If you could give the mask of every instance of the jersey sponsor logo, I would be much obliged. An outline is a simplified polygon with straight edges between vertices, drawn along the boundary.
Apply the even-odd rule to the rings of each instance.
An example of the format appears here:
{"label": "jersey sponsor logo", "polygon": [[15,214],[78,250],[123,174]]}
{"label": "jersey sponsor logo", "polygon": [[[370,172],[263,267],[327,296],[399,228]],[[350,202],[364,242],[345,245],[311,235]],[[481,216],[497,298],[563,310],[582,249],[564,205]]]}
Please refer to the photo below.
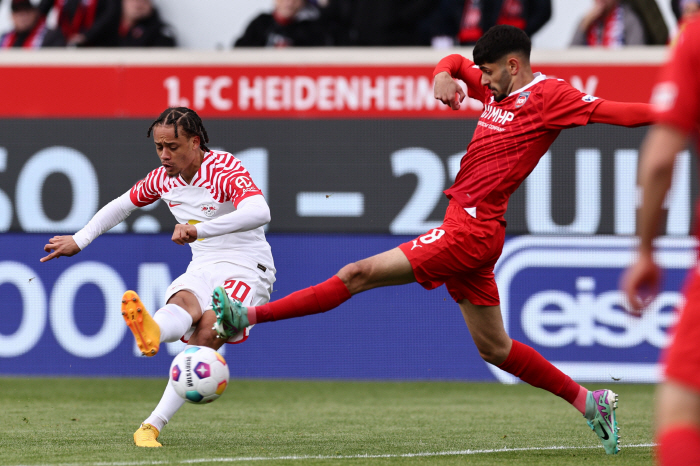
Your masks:
{"label": "jersey sponsor logo", "polygon": [[598,100],[598,97],[586,94],[583,98],[582,96],[582,101],[590,103],[591,102]]}
{"label": "jersey sponsor logo", "polygon": [[212,217],[215,215],[217,208],[211,203],[205,203],[207,204],[202,204],[200,207],[200,211],[205,215],[208,217]]}
{"label": "jersey sponsor logo", "polygon": [[[639,318],[628,314],[626,298],[618,287],[620,274],[634,259],[635,238],[603,236],[584,238],[529,236],[509,239],[493,272],[499,289],[503,320],[507,333],[513,338],[531,346],[545,355],[553,364],[575,380],[603,382],[614,378],[629,382],[657,383],[661,378],[661,368],[658,362],[660,351],[669,344],[668,330],[676,323],[677,315],[673,310],[684,302],[680,290],[688,270],[695,262],[695,241],[688,238],[664,238],[660,240],[657,257],[666,272],[664,287]],[[490,370],[503,383],[515,383],[517,378],[492,366]]]}
{"label": "jersey sponsor logo", "polygon": [[252,180],[249,178],[244,176],[240,176],[236,178],[235,183],[236,186],[241,189],[248,189],[252,187],[253,185]]}
{"label": "jersey sponsor logo", "polygon": [[504,125],[509,122],[514,120],[515,113],[507,111],[499,107],[486,104],[484,110],[482,113],[480,118],[483,120],[489,120],[497,124]]}
{"label": "jersey sponsor logo", "polygon": [[479,120],[478,125],[491,130],[501,132],[505,131],[505,128],[492,124],[481,121],[480,122]]}
{"label": "jersey sponsor logo", "polygon": [[524,91],[526,92],[521,92],[517,98],[515,104],[515,108],[519,108],[523,106],[525,104],[529,97],[531,93],[530,91]]}

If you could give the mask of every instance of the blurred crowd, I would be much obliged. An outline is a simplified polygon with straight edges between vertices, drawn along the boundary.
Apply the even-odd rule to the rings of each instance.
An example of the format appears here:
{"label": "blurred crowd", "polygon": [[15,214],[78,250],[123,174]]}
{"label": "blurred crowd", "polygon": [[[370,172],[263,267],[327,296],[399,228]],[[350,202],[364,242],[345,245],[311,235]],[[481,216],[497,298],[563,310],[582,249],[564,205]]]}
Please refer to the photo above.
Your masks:
{"label": "blurred crowd", "polygon": [[175,35],[170,27],[161,20],[158,12],[150,0],[42,0],[35,2],[28,0],[9,0],[13,29],[4,33],[0,38],[0,47],[5,48],[13,47],[28,48],[55,47],[172,47],[176,45]]}
{"label": "blurred crowd", "polygon": [[[507,24],[519,27],[532,36],[550,20],[552,15],[552,0],[275,0],[273,10],[259,15],[250,22],[241,36],[235,39],[232,47],[398,46],[428,46],[443,48],[459,45],[473,45],[492,25]],[[174,47],[178,43],[172,28],[162,20],[151,0],[2,0],[11,2],[12,30],[0,35],[0,46],[32,48],[49,47]],[[631,45],[662,45],[670,42],[669,30],[655,0],[594,0],[593,6],[580,20],[570,42],[571,46],[591,46],[616,47]],[[689,17],[700,12],[700,0],[669,0],[680,28]]]}

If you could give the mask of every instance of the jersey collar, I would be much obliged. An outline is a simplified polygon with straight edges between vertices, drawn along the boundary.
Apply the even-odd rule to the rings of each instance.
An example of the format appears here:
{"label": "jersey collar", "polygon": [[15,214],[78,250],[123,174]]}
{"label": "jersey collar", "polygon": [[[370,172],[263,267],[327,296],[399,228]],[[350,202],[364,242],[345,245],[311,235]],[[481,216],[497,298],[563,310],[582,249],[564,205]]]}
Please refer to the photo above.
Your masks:
{"label": "jersey collar", "polygon": [[548,77],[540,72],[537,72],[533,74],[534,78],[531,82],[517,90],[514,91],[510,93],[508,97],[518,94],[522,92],[532,86],[546,79]]}

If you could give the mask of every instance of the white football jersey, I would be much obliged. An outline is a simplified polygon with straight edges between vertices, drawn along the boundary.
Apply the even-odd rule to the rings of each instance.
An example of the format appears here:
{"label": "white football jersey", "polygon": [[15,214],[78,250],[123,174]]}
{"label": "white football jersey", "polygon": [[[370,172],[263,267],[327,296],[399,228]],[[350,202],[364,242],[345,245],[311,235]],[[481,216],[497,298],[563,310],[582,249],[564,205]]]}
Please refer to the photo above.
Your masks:
{"label": "white football jersey", "polygon": [[[195,224],[212,220],[234,211],[242,200],[253,195],[262,195],[261,190],[256,186],[248,172],[231,153],[220,151],[210,151],[205,153],[201,167],[188,185],[181,176],[169,177],[163,166],[152,171],[142,180],[136,183],[130,190],[130,199],[135,206],[142,207],[161,199],[167,204],[171,212],[179,223]],[[190,244],[194,262],[202,263],[231,262],[251,268],[270,269],[274,272],[274,265],[270,248],[262,226],[249,231],[230,233],[214,237],[200,238]]]}

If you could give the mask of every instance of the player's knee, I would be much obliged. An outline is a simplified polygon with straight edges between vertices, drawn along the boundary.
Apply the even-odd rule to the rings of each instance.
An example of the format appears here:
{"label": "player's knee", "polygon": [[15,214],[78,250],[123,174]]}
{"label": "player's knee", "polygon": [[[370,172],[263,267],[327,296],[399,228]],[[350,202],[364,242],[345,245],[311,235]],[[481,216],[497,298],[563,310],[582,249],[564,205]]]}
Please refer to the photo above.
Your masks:
{"label": "player's knee", "polygon": [[368,277],[368,272],[361,262],[354,262],[347,265],[340,269],[337,275],[347,287],[351,294],[354,294],[361,291]]}
{"label": "player's knee", "polygon": [[506,348],[499,345],[493,344],[482,344],[477,346],[480,355],[482,359],[486,362],[497,366],[503,363],[506,359],[508,355]]}

